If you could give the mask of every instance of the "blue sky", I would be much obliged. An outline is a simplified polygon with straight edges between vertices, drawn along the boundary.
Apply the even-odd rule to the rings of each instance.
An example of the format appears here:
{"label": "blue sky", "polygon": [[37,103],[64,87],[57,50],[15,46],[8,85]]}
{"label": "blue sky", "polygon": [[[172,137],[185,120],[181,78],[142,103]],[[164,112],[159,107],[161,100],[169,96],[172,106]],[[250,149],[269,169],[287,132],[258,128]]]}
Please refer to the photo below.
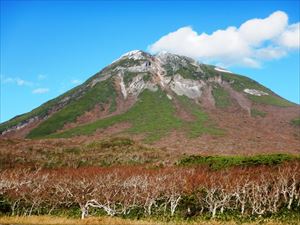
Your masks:
{"label": "blue sky", "polygon": [[[5,121],[19,114],[27,112],[79,84],[97,72],[127,51],[138,49],[154,52],[165,49],[172,51],[186,52],[202,61],[225,66],[237,73],[244,74],[260,82],[288,100],[299,103],[299,63],[300,59],[299,48],[295,47],[295,43],[284,42],[282,33],[292,30],[299,21],[300,1],[289,1],[135,1],[97,1],[1,1],[1,107],[0,122]],[[254,40],[258,35],[247,34],[241,42],[245,52],[236,47],[223,54],[219,52],[228,46],[221,43],[213,34],[218,30],[224,31],[227,38],[232,38],[236,35],[240,36],[242,24],[255,18],[266,19],[264,23],[271,22],[270,30],[274,35],[262,34],[259,44]],[[181,33],[187,36],[194,35],[196,42],[208,34],[205,40],[215,46],[219,45],[220,51],[212,55],[213,49],[201,49],[197,52],[190,52],[184,46],[178,50],[176,39]],[[171,33],[172,46],[166,45],[164,37]],[[247,59],[251,59],[252,65],[246,63]],[[285,30],[276,31],[282,25]],[[258,33],[265,29],[257,29]],[[235,27],[232,32],[231,26]]]}

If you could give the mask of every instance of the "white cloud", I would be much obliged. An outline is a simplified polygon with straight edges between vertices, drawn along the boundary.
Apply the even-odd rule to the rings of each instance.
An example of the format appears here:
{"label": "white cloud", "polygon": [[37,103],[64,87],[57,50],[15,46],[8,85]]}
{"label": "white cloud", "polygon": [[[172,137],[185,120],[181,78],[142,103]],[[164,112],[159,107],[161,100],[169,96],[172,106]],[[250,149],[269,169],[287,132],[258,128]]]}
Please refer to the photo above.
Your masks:
{"label": "white cloud", "polygon": [[14,78],[13,77],[9,77],[1,76],[1,83],[5,84],[12,83],[10,84],[15,84],[19,86],[33,86],[33,83],[29,81],[27,81],[18,77]]}
{"label": "white cloud", "polygon": [[223,30],[217,30],[211,34],[203,33],[199,34],[190,27],[183,27],[162,37],[156,42],[148,47],[150,52],[155,53],[162,51],[166,51],[177,54],[189,56],[199,60],[220,64],[226,67],[233,65],[242,65],[250,67],[259,67],[262,61],[266,60],[277,59],[284,56],[293,48],[299,48],[299,23],[288,25],[288,17],[286,13],[281,11],[276,11],[266,18],[262,19],[252,19],[245,22],[238,28],[231,26]]}
{"label": "white cloud", "polygon": [[280,47],[269,46],[267,47],[258,49],[255,51],[255,55],[254,57],[258,59],[269,60],[274,59],[278,59],[286,55],[287,53],[287,52],[284,48]]}
{"label": "white cloud", "polygon": [[287,27],[287,29],[283,32],[279,38],[279,43],[284,46],[288,48],[299,48],[300,44],[300,23],[296,23]]}
{"label": "white cloud", "polygon": [[75,84],[79,84],[83,81],[77,79],[73,79],[72,81],[71,79],[71,83],[77,85]]}
{"label": "white cloud", "polygon": [[39,88],[35,89],[31,92],[34,94],[43,94],[49,92],[49,89],[47,88]]}
{"label": "white cloud", "polygon": [[253,19],[249,20],[242,24],[238,30],[238,34],[241,35],[241,38],[251,45],[258,45],[265,41],[272,39],[276,37],[282,33],[285,29],[288,24],[288,18],[287,14],[281,11],[277,11],[273,13],[268,17],[264,19]]}
{"label": "white cloud", "polygon": [[37,78],[39,79],[37,80],[44,80],[48,77],[46,75],[40,74],[39,74]]}

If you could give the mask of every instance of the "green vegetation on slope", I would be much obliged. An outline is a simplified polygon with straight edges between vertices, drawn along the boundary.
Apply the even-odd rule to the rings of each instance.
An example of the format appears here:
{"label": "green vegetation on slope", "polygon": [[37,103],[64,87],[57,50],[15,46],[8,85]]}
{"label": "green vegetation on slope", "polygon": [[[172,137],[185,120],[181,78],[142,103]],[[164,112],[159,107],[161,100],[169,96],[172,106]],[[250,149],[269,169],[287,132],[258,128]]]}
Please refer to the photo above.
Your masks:
{"label": "green vegetation on slope", "polygon": [[269,94],[268,96],[255,96],[247,94],[248,98],[255,102],[259,103],[272,105],[279,106],[283,107],[294,106],[295,104],[274,94],[273,92],[257,82],[247,77],[240,75],[223,72],[218,71],[214,70],[215,66],[209,65],[204,65],[204,64],[200,66],[203,70],[206,78],[213,76],[221,75],[223,80],[224,80],[230,83],[231,85],[236,91],[243,92],[243,90],[247,88],[250,89],[254,89],[265,92]]}
{"label": "green vegetation on slope", "polygon": [[252,108],[251,111],[251,116],[254,117],[261,116],[259,117],[264,117],[268,114],[267,113],[254,108]]}
{"label": "green vegetation on slope", "polygon": [[265,104],[284,107],[293,106],[294,104],[278,96],[277,96],[270,90],[261,85],[257,82],[244,76],[227,73],[224,73],[220,72],[222,75],[223,80],[229,82],[234,89],[242,93],[244,89],[254,89],[268,93],[270,95],[262,96],[255,96],[247,94],[248,98],[255,102]]}
{"label": "green vegetation on slope", "polygon": [[250,89],[254,89],[266,92],[267,93],[271,92],[270,91],[270,90],[261,85],[257,82],[244,76],[227,73],[225,73],[219,72],[222,74],[222,78],[227,81],[230,82],[232,87],[236,90],[240,92],[247,88]]}
{"label": "green vegetation on slope", "polygon": [[124,74],[123,80],[125,85],[127,85],[132,82],[135,77],[139,75],[142,75],[142,78],[144,81],[145,82],[149,81],[151,78],[151,76],[149,72],[141,73],[137,72],[133,72],[125,71]]}
{"label": "green vegetation on slope", "polygon": [[210,77],[214,77],[220,75],[220,73],[214,69],[216,67],[214,66],[205,64],[201,64],[201,69],[203,70],[204,74],[204,78],[208,79]]}
{"label": "green vegetation on slope", "polygon": [[224,134],[224,131],[220,129],[216,128],[216,126],[209,119],[208,115],[204,112],[201,109],[199,105],[198,105],[192,100],[185,96],[177,96],[184,109],[188,110],[195,118],[195,120],[189,122],[185,121],[183,128],[191,138],[194,138],[199,136],[203,134],[207,134],[220,135]]}
{"label": "green vegetation on slope", "polygon": [[41,123],[38,127],[34,129],[28,134],[27,138],[36,138],[45,136],[55,132],[63,127],[67,123],[75,121],[78,116],[83,115],[87,111],[91,110],[97,104],[108,104],[110,100],[112,102],[111,106],[110,111],[114,110],[116,106],[115,99],[116,95],[111,78],[106,80],[98,83],[92,88],[87,91],[84,96],[66,106],[66,107],[56,113],[48,119]]}
{"label": "green vegetation on slope", "polygon": [[186,66],[179,67],[181,68],[179,69],[173,73],[176,74],[180,74],[183,78],[187,79],[191,79],[195,80],[199,79],[202,75],[202,73],[198,72],[197,73],[197,69],[196,66],[195,66],[191,64],[187,64]]}
{"label": "green vegetation on slope", "polygon": [[10,128],[19,124],[20,123],[24,122],[29,119],[37,116],[41,117],[41,118],[47,115],[48,110],[54,105],[55,105],[56,101],[54,100],[50,100],[52,101],[47,102],[39,107],[35,109],[30,112],[17,116],[8,121],[1,124],[0,127],[0,133]]}
{"label": "green vegetation on slope", "polygon": [[229,94],[224,88],[219,85],[215,85],[217,86],[213,88],[212,93],[212,94],[214,98],[216,107],[221,108],[225,108],[231,105],[230,95]]}
{"label": "green vegetation on slope", "polygon": [[79,135],[90,135],[98,129],[105,128],[121,122],[129,122],[133,126],[125,131],[133,134],[146,134],[145,142],[152,142],[158,140],[163,136],[167,135],[171,131],[175,129],[183,128],[194,137],[206,133],[219,134],[220,130],[211,127],[205,123],[208,119],[207,115],[187,101],[185,104],[190,108],[197,119],[197,121],[191,122],[185,122],[175,116],[175,108],[164,92],[159,89],[158,91],[154,92],[147,90],[140,94],[139,99],[135,105],[130,110],[125,113],[107,118],[85,125],[74,128],[61,133],[53,134],[48,137],[69,137]]}
{"label": "green vegetation on slope", "polygon": [[300,156],[296,156],[287,154],[271,154],[267,155],[244,156],[207,156],[193,155],[187,156],[178,161],[178,165],[186,166],[199,165],[204,165],[208,166],[213,169],[221,169],[233,166],[244,166],[267,165],[277,165],[282,163],[286,161],[295,160],[300,160]]}
{"label": "green vegetation on slope", "polygon": [[271,95],[263,96],[258,96],[248,95],[248,99],[249,98],[253,101],[259,103],[272,105],[276,106],[285,107],[294,106],[295,104],[290,102],[287,100],[277,96],[270,94]]}
{"label": "green vegetation on slope", "polygon": [[[51,100],[43,104],[30,112],[17,116],[8,121],[1,124],[0,125],[0,133],[10,128],[28,120],[31,118],[38,116],[38,117],[42,118],[48,115],[48,112],[51,111],[51,108],[56,106],[59,102],[61,100],[66,97],[71,97],[70,99],[70,103],[76,101],[78,96],[73,96],[80,93],[80,89],[84,88],[87,84],[91,82],[95,78],[108,73],[115,74],[114,69],[119,66],[128,67],[128,66],[139,65],[145,61],[143,60],[139,60],[127,59],[128,58],[121,60],[114,63],[109,66],[106,67],[102,70],[91,77],[82,84]],[[112,98],[112,105],[110,110],[111,112],[115,110],[115,100],[116,99]],[[30,134],[30,137],[35,137],[37,133],[33,132],[35,133],[31,136]],[[68,122],[73,121],[73,117],[70,121],[65,121]],[[47,130],[44,126],[43,131]],[[144,79],[148,79],[147,75]],[[111,94],[114,95],[114,93]]]}
{"label": "green vegetation on slope", "polygon": [[140,98],[134,106],[130,110],[123,114],[118,115],[107,118],[85,125],[74,128],[64,132],[51,135],[51,137],[68,137],[78,135],[86,135],[91,134],[97,130],[97,129],[106,128],[120,122],[130,122],[133,126],[126,131],[132,133],[138,134],[142,133],[146,133],[148,141],[153,141],[158,139],[162,136],[166,134],[172,129],[180,128],[182,121],[174,116],[175,114],[175,110],[171,102],[161,90],[156,91],[158,92],[152,92],[147,90],[140,94]]}
{"label": "green vegetation on slope", "polygon": [[48,111],[53,107],[61,100],[67,96],[70,95],[74,94],[77,91],[83,86],[81,85],[70,90],[62,95],[47,102],[38,107],[33,110],[29,112],[15,117],[8,121],[1,124],[0,125],[0,133],[11,127],[18,125],[18,124],[35,117],[37,116],[41,118],[42,118],[48,115]]}
{"label": "green vegetation on slope", "polygon": [[298,118],[294,118],[296,119],[291,120],[291,124],[295,126],[300,126],[300,117]]}
{"label": "green vegetation on slope", "polygon": [[[10,128],[28,120],[31,118],[37,117],[42,118],[48,115],[49,111],[54,107],[56,107],[59,102],[65,98],[69,97],[67,104],[71,103],[77,100],[80,96],[80,95],[86,91],[87,84],[97,77],[101,76],[103,71],[107,71],[109,68],[108,66],[101,71],[95,74],[87,80],[82,84],[78,86],[73,88],[61,95],[45,103],[40,106],[29,112],[15,117],[8,121],[1,124],[0,125],[0,133]],[[114,98],[111,103],[114,104]]]}
{"label": "green vegetation on slope", "polygon": [[180,74],[183,78],[188,79],[198,80],[201,77],[203,77],[203,75],[201,71],[198,71],[198,70],[197,66],[193,65],[190,60],[192,59],[190,59],[185,57],[181,57],[181,60],[175,59],[178,60],[176,63],[172,62],[164,64],[163,67],[166,72],[166,76],[173,76],[177,74]]}

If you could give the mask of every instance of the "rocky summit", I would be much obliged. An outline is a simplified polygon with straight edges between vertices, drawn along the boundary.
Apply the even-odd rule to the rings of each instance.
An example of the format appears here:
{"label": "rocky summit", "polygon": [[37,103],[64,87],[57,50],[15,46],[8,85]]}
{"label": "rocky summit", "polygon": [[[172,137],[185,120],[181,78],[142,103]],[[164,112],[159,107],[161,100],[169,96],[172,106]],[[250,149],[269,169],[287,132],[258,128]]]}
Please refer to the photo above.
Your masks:
{"label": "rocky summit", "polygon": [[191,58],[164,52],[154,55],[139,50],[135,50],[125,54],[78,86],[58,97],[45,103],[32,111],[16,117],[0,125],[1,137],[34,139],[55,138],[92,138],[106,136],[125,135],[142,141],[150,145],[167,148],[173,151],[211,153],[245,153],[281,151],[295,153],[300,152],[299,139],[299,127],[292,122],[299,118],[299,106],[284,99],[260,84],[244,76],[235,74],[225,69],[200,63]]}

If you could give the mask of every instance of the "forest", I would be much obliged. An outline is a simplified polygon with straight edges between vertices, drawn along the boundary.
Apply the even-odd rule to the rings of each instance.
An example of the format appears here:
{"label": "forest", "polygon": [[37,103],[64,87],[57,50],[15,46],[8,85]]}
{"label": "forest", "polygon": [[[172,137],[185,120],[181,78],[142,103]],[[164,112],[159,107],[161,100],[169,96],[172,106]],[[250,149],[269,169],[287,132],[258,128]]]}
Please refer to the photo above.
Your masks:
{"label": "forest", "polygon": [[203,216],[210,218],[220,218],[225,215],[234,215],[245,218],[266,217],[287,212],[298,214],[300,209],[300,163],[298,159],[277,165],[235,166],[223,169],[212,169],[205,165],[182,167],[177,166],[169,167],[122,166],[104,167],[96,167],[44,169],[22,168],[0,170],[0,207],[2,215],[57,215],[63,213],[83,218],[98,215],[117,216],[137,219],[151,217],[163,217],[174,218],[178,217],[188,219]]}

